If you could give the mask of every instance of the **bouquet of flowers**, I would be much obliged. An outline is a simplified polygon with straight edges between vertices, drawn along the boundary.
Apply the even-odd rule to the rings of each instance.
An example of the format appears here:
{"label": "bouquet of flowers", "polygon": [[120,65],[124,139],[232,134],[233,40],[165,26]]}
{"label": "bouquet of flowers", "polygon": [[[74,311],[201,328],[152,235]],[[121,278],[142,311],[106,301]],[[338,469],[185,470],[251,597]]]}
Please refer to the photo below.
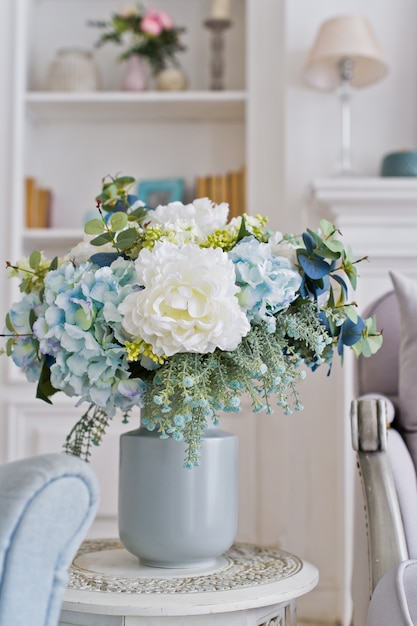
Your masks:
{"label": "bouquet of flowers", "polygon": [[171,16],[165,12],[155,9],[146,9],[140,5],[137,6],[127,6],[113,15],[110,22],[102,21],[91,21],[91,25],[106,29],[95,45],[100,46],[108,42],[127,46],[127,50],[119,56],[119,60],[125,60],[134,54],[147,59],[155,75],[166,67],[169,61],[176,65],[176,53],[186,50],[180,39],[180,35],[185,32],[185,28],[175,26]]}
{"label": "bouquet of flowers", "polygon": [[209,420],[219,422],[219,411],[239,412],[242,394],[249,394],[254,412],[273,412],[273,401],[288,414],[302,409],[296,382],[305,377],[306,367],[314,370],[325,362],[330,368],[335,350],[342,357],[344,346],[351,346],[357,355],[369,356],[378,350],[382,340],[374,318],[360,319],[353,304],[348,302],[348,282],[355,289],[357,276],[356,263],[349,247],[345,248],[334,225],[323,220],[318,231],[308,230],[300,237],[268,231],[266,217],[244,215],[227,221],[228,204],[214,204],[206,197],[185,205],[177,201],[151,210],[129,192],[136,181],[130,177],[104,179],[101,194],[97,197],[98,217],[85,224],[85,238],[64,257],[48,260],[38,251],[14,265],[8,264],[9,275],[20,278],[21,300],[12,306],[6,317],[6,352],[23,371],[29,381],[37,381],[37,397],[47,401],[59,390],[89,406],[66,440],[67,452],[89,458],[92,444],[99,443],[110,420],[119,409],[126,420],[134,406],[142,407],[141,423],[151,430],[156,430],[162,438],[170,437],[187,442],[186,467],[199,464],[201,438]]}

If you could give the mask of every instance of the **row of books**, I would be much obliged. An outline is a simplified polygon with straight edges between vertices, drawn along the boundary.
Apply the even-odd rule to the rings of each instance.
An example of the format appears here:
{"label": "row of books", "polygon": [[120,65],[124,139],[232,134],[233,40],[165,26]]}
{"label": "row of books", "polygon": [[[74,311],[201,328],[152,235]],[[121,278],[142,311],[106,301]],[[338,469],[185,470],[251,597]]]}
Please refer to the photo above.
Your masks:
{"label": "row of books", "polygon": [[214,203],[229,202],[229,219],[241,215],[246,212],[246,177],[245,166],[239,170],[229,172],[224,175],[216,175],[196,178],[196,198],[203,197],[209,197]]}
{"label": "row of books", "polygon": [[[241,215],[246,212],[246,175],[245,166],[236,171],[231,171],[223,175],[212,175],[196,178],[195,198],[207,197],[216,203],[227,202],[229,206],[229,219]],[[26,228],[48,228],[51,224],[52,194],[50,189],[40,186],[36,178],[28,176],[25,180],[26,208]]]}
{"label": "row of books", "polygon": [[25,182],[26,218],[26,228],[45,228],[50,226],[51,220],[51,212],[52,194],[50,189],[40,186],[34,177],[26,177]]}

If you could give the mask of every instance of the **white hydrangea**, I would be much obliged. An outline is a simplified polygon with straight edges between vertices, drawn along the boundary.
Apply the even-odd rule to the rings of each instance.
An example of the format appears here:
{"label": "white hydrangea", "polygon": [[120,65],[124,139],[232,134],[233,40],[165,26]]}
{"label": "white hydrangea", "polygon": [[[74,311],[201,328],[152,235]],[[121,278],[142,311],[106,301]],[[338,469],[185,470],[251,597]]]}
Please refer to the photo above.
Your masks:
{"label": "white hydrangea", "polygon": [[139,282],[144,288],[129,295],[119,306],[119,311],[123,316],[122,326],[136,340],[142,339],[151,345],[155,354],[171,356],[180,352],[211,353],[217,348],[226,351],[234,351],[250,329],[249,321],[240,308],[236,295],[239,290],[235,283],[236,277],[233,263],[221,249],[201,248],[194,244],[189,244],[179,247],[169,242],[157,242],[152,251],[143,249],[135,263]]}

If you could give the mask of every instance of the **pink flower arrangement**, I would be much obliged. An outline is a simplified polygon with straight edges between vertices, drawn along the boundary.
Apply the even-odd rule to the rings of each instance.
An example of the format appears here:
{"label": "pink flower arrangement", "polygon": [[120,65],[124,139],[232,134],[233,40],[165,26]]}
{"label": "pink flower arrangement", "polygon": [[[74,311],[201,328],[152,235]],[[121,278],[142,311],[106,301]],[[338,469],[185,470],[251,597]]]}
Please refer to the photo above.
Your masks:
{"label": "pink flower arrangement", "polygon": [[174,24],[172,18],[165,11],[161,11],[154,9],[149,9],[143,18],[141,24],[141,28],[143,32],[156,36],[161,34],[164,29],[168,30],[173,28]]}
{"label": "pink flower arrangement", "polygon": [[155,75],[170,63],[178,64],[174,55],[186,49],[180,40],[180,35],[186,30],[182,27],[177,27],[171,17],[167,12],[153,8],[145,9],[139,6],[126,6],[113,15],[110,22],[89,22],[92,25],[107,29],[96,43],[98,47],[109,41],[120,45],[128,43],[130,47],[118,57],[123,61],[134,54],[147,59]]}

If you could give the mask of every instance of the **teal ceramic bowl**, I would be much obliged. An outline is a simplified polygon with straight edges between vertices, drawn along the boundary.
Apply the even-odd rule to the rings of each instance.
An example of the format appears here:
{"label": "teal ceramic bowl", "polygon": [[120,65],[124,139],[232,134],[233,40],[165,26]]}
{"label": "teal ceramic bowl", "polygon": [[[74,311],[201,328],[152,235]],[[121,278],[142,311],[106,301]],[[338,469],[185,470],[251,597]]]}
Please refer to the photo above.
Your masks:
{"label": "teal ceramic bowl", "polygon": [[386,177],[417,177],[417,151],[402,151],[388,154],[383,159],[381,169],[381,176]]}

